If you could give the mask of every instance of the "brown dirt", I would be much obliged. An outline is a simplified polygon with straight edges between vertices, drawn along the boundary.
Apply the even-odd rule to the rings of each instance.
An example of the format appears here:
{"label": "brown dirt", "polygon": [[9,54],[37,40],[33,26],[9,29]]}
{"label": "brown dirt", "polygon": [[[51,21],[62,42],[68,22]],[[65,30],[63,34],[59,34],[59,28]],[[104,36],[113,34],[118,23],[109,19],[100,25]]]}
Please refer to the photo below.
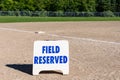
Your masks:
{"label": "brown dirt", "polygon": [[[52,80],[102,80],[120,80],[120,21],[110,21],[106,22],[102,21],[101,22],[97,21],[98,22],[50,22],[22,23],[0,23],[0,78],[2,80]],[[33,42],[36,40],[61,40],[63,39],[68,40],[70,45],[70,74],[66,76],[64,76],[58,73],[53,72],[49,72],[41,73],[37,76],[33,76],[32,73],[32,66],[33,46]],[[7,28],[21,30],[30,31],[32,32],[43,31],[46,33],[44,34],[39,34],[23,32],[20,32],[8,30],[2,30],[1,28]],[[94,40],[109,41],[105,43],[103,42],[92,41],[79,39],[77,39],[77,38],[94,39]],[[60,35],[58,36],[53,36],[49,34]],[[70,38],[67,38],[70,37],[75,37],[74,39]],[[116,44],[112,43],[108,43],[111,42],[116,42]],[[63,36],[69,36],[67,37],[62,37]]]}

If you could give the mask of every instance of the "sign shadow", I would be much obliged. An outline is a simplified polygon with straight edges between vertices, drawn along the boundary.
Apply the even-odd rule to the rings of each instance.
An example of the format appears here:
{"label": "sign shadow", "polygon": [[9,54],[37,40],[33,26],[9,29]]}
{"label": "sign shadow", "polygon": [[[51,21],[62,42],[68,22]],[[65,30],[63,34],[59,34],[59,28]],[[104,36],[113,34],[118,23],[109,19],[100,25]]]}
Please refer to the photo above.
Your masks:
{"label": "sign shadow", "polygon": [[[32,69],[33,65],[31,64],[6,64],[7,67],[12,68],[19,71],[26,73],[30,75],[32,75]],[[41,74],[58,74],[62,75],[63,74],[59,71],[54,71],[50,70],[48,71],[42,71],[38,73]]]}
{"label": "sign shadow", "polygon": [[16,70],[18,70],[22,72],[26,73],[30,75],[32,75],[32,64],[8,64],[5,66],[12,68]]}

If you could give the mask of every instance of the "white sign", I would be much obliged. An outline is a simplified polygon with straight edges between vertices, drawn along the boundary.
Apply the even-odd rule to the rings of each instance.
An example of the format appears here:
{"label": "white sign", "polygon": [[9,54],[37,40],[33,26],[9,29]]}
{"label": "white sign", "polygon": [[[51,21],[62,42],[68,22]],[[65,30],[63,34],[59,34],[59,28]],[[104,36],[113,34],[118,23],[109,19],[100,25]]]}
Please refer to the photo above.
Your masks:
{"label": "white sign", "polygon": [[69,45],[68,41],[64,40],[59,40],[61,41],[35,41],[34,44],[34,49],[33,64],[33,75],[38,75],[39,73],[39,72],[43,71],[47,71],[51,70],[60,71],[64,73],[62,74],[69,74]]}

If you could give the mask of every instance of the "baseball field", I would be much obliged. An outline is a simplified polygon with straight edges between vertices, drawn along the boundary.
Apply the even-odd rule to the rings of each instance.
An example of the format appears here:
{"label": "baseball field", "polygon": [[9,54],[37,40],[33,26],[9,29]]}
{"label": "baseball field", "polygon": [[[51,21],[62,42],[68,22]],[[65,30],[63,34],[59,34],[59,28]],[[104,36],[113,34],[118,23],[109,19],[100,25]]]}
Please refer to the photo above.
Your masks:
{"label": "baseball field", "polygon": [[[64,22],[60,21],[62,22],[31,22],[11,23],[0,23],[0,80],[120,80],[120,21],[88,21]],[[45,72],[45,71],[41,72],[39,75],[35,76],[32,75],[32,69],[33,49],[33,45],[35,40],[68,40],[70,45],[70,71],[69,75],[64,76],[59,72],[49,71]]]}

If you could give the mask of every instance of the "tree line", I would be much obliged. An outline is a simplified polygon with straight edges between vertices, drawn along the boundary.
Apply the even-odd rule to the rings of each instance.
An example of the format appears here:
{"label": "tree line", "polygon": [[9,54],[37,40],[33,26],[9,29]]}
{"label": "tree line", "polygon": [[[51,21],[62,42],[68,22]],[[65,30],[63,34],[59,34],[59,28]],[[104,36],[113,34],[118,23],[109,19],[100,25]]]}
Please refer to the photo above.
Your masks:
{"label": "tree line", "polygon": [[116,12],[120,12],[120,0],[0,0],[0,11],[56,11],[71,12],[100,12],[109,11]]}

